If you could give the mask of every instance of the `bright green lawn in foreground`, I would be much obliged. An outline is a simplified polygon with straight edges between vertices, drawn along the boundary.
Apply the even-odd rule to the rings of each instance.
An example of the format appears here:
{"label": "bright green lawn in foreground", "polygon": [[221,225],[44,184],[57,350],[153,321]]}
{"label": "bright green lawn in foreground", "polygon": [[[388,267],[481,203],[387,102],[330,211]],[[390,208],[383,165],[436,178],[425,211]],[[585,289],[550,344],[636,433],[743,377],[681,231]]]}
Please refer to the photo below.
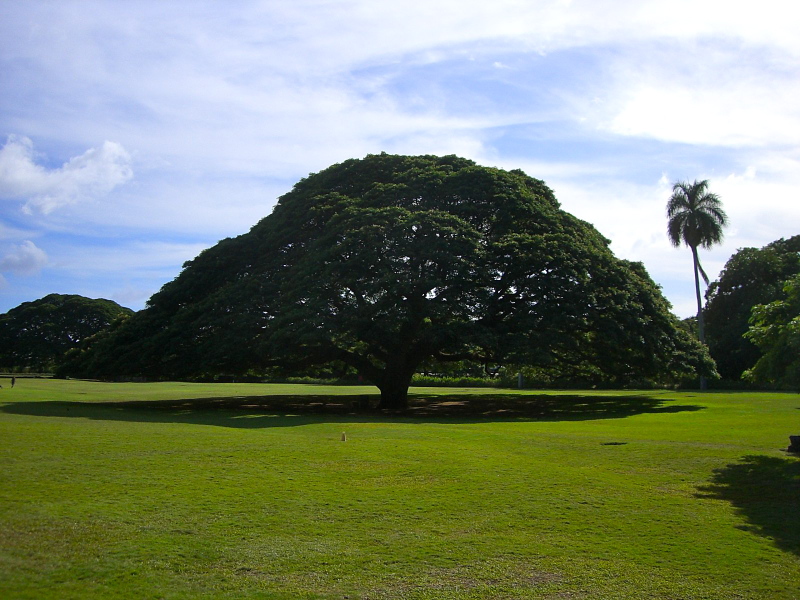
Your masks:
{"label": "bright green lawn in foreground", "polygon": [[417,388],[409,414],[353,413],[346,395],[377,394],[375,388],[242,384],[123,384],[21,379],[13,390],[4,379],[0,391],[0,598],[671,598],[800,598],[800,460],[784,452],[790,434],[800,434],[800,398],[797,394],[645,392],[530,392]]}

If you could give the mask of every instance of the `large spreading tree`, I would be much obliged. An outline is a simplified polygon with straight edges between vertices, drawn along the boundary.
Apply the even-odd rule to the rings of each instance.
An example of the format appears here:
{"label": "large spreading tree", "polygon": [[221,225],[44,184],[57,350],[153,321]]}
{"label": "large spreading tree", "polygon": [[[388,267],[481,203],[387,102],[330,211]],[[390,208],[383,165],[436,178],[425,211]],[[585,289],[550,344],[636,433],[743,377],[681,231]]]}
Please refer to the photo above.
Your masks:
{"label": "large spreading tree", "polygon": [[53,369],[67,351],[77,347],[86,339],[109,327],[116,319],[131,315],[133,311],[107,299],[92,299],[77,295],[50,294],[38,300],[23,303],[0,316],[0,367],[9,370],[31,369],[44,371]]}
{"label": "large spreading tree", "polygon": [[691,372],[713,373],[713,364],[700,346],[677,327],[668,304],[641,264],[615,259],[606,241],[592,226],[561,210],[550,188],[521,172],[481,167],[457,156],[398,156],[383,154],[344,162],[301,180],[250,233],[217,244],[186,264],[180,276],[163,287],[135,317],[74,355],[64,373],[100,376],[189,377],[204,373],[240,373],[275,366],[300,372],[312,365],[335,363],[346,365],[380,388],[382,408],[404,408],[412,375],[424,363],[470,360],[490,365],[530,365],[574,372],[612,383]]}

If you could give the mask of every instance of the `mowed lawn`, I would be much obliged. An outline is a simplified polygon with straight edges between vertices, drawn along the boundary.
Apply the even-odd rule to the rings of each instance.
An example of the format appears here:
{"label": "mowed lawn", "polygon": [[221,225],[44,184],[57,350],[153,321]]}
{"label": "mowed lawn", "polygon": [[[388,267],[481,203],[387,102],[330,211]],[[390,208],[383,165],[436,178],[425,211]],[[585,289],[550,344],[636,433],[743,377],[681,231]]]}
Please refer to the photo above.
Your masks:
{"label": "mowed lawn", "polygon": [[375,388],[240,384],[112,384],[20,378],[13,390],[6,379],[0,392],[0,598],[166,598],[665,598],[800,598],[800,459],[785,452],[789,434],[800,434],[800,394],[758,393],[640,392],[531,392],[413,388],[413,408],[403,415],[352,410],[352,403]]}

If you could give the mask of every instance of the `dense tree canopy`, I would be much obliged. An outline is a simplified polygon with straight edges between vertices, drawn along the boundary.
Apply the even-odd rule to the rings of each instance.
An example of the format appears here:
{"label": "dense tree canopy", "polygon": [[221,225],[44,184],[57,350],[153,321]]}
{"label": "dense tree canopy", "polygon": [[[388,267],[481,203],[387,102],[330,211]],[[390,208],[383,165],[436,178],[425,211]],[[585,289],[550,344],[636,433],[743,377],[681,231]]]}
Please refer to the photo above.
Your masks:
{"label": "dense tree canopy", "polygon": [[706,295],[706,305],[704,312],[706,323],[707,341],[711,355],[715,359],[720,375],[725,379],[738,380],[746,369],[750,369],[763,354],[758,347],[743,335],[748,331],[752,308],[757,305],[767,304],[782,298],[784,282],[795,274],[800,273],[800,234],[791,238],[778,240],[762,248],[743,248],[736,252],[727,262],[718,280],[711,284]]}
{"label": "dense tree canopy", "polygon": [[579,373],[598,381],[624,382],[630,379],[696,371],[713,372],[713,365],[698,344],[678,329],[667,303],[641,264],[615,259],[603,237],[588,224],[561,210],[549,187],[523,173],[481,167],[457,157],[378,155],[340,163],[298,182],[269,215],[245,235],[222,241],[185,265],[182,274],[150,299],[148,307],[114,332],[77,353],[66,371],[97,376],[142,375],[153,377],[183,377],[212,372],[241,372],[277,365],[293,370],[333,362],[343,363],[380,387],[382,407],[404,407],[410,378],[422,363],[470,360],[495,365],[514,363]]}
{"label": "dense tree canopy", "polygon": [[91,299],[76,295],[51,294],[36,301],[24,303],[0,316],[0,367],[7,369],[21,369],[50,370],[67,351],[78,346],[82,341],[108,327],[117,318],[134,313],[130,309],[122,307],[113,301],[101,299]]}
{"label": "dense tree canopy", "polygon": [[784,283],[782,297],[766,305],[756,305],[752,310],[751,326],[745,336],[751,340],[762,350],[763,354],[752,368],[745,372],[745,377],[757,382],[775,385],[779,387],[796,389],[800,388],[800,274],[793,276]]}

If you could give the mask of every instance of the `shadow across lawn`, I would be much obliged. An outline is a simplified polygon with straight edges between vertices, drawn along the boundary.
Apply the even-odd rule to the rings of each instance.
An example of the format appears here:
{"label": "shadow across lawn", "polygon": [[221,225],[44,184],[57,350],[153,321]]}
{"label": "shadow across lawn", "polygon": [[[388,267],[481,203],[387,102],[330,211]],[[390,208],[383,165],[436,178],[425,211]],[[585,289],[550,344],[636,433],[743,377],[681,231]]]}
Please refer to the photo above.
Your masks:
{"label": "shadow across lawn", "polygon": [[780,549],[800,555],[800,461],[796,458],[786,458],[757,455],[743,457],[741,462],[728,465],[715,471],[709,485],[699,488],[698,497],[729,501],[749,523],[739,528],[772,539]]}
{"label": "shadow across lawn", "polygon": [[645,413],[671,413],[702,410],[701,406],[671,404],[667,401],[646,396],[624,395],[487,395],[414,395],[409,398],[409,409],[402,411],[382,411],[371,407],[377,404],[377,396],[272,396],[210,398],[155,401],[95,402],[69,402],[59,401],[7,403],[0,405],[0,411],[11,414],[51,417],[68,417],[106,420],[202,424],[240,428],[295,426],[319,422],[359,422],[426,421],[449,422],[504,421],[571,421],[622,418]]}

